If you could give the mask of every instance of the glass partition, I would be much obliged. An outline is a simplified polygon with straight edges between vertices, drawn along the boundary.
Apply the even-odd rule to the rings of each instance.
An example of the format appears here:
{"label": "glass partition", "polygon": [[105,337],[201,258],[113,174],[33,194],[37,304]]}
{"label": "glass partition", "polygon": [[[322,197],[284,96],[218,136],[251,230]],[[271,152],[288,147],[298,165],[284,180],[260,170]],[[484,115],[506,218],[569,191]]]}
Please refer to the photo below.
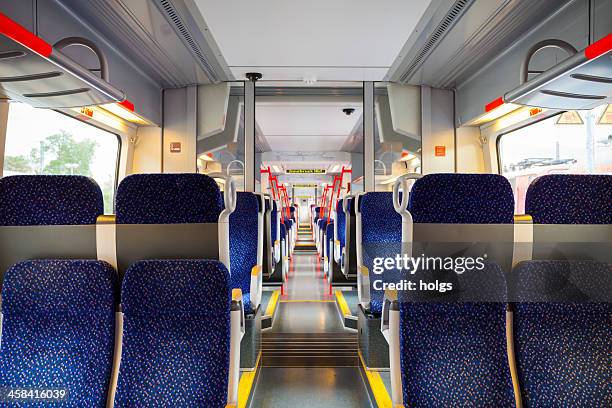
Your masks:
{"label": "glass partition", "polygon": [[375,179],[375,191],[391,191],[395,181],[399,176],[409,173],[421,173],[421,110],[420,89],[416,86],[385,83],[375,83],[374,130],[374,147],[375,161],[374,165]]}
{"label": "glass partition", "polygon": [[245,186],[244,177],[245,147],[244,106],[244,82],[234,82],[211,85],[199,86],[198,93],[197,166],[198,172],[205,174],[220,173],[232,176],[238,191],[244,191]]}

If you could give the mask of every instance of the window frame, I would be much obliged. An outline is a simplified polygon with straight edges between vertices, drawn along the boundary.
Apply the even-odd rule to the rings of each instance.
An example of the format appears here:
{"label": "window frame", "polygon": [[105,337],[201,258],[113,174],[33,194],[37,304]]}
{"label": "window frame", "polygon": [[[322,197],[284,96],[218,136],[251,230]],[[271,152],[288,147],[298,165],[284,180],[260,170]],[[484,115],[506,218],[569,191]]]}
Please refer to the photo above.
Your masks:
{"label": "window frame", "polygon": [[525,123],[520,125],[516,127],[511,127],[507,129],[502,130],[499,134],[496,135],[495,144],[497,164],[498,168],[496,173],[503,176],[500,145],[502,137],[525,128],[535,125],[541,122],[557,116],[560,116],[568,111],[554,111],[551,115],[547,115],[536,120]]}

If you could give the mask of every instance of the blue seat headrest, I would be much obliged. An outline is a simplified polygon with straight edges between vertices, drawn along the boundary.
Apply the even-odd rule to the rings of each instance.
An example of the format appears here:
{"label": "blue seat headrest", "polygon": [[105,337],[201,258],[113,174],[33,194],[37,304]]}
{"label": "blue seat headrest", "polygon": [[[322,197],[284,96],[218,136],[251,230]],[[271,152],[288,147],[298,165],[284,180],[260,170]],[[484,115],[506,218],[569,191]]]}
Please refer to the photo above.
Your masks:
{"label": "blue seat headrest", "polygon": [[218,186],[214,179],[202,174],[188,173],[190,174],[137,174],[126,177],[119,185],[116,198],[117,224],[156,224],[189,223],[216,223],[224,207],[223,199]]}
{"label": "blue seat headrest", "polygon": [[532,182],[527,191],[525,205],[525,212],[533,217],[533,222],[537,224],[612,224],[612,175],[544,175]]}
{"label": "blue seat headrest", "polygon": [[95,224],[98,216],[103,214],[104,210],[103,195],[98,185],[93,179],[82,176],[42,175],[7,176],[0,179],[0,225],[7,226],[62,225],[84,225]]}
{"label": "blue seat headrest", "polygon": [[408,208],[415,223],[463,223],[482,224],[513,223],[514,207],[514,199],[511,185],[505,177],[495,174],[429,174],[416,181],[410,193]]}

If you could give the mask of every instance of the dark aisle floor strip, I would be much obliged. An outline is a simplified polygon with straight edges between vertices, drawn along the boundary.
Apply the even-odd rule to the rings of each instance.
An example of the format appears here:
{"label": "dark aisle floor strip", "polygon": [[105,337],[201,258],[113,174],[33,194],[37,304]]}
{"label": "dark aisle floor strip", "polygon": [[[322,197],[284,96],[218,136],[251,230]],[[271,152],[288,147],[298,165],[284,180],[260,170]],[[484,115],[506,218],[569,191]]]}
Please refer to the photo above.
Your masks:
{"label": "dark aisle floor strip", "polygon": [[262,365],[266,367],[357,367],[359,362],[357,346],[357,338],[355,334],[327,333],[268,333],[262,337]]}

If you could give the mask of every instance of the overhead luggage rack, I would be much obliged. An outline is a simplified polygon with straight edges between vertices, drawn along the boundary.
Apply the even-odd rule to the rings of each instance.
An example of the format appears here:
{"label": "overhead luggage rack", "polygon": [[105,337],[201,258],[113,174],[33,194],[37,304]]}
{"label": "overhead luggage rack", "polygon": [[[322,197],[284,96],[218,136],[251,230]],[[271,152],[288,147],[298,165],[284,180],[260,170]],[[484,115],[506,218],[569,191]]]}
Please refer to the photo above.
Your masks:
{"label": "overhead luggage rack", "polygon": [[[563,110],[574,110],[591,109],[599,105],[612,102],[612,34],[608,34],[606,37],[592,44],[581,52],[577,52],[571,45],[559,40],[548,40],[540,42],[530,49],[523,64],[521,75],[521,86],[505,94],[503,98],[504,102],[513,104]],[[543,72],[529,70],[529,64],[532,56],[542,49],[551,47],[558,48],[567,52],[571,56],[559,64]],[[539,74],[529,81],[529,74]]]}
{"label": "overhead luggage rack", "polygon": [[[11,99],[27,103],[35,107],[52,109],[82,107],[122,102],[126,100],[126,94],[108,82],[108,71],[105,57],[94,44],[84,39],[76,38],[65,39],[52,46],[0,12],[0,93]],[[59,50],[72,45],[85,46],[97,55],[100,61],[100,76],[85,68],[65,55]]]}

